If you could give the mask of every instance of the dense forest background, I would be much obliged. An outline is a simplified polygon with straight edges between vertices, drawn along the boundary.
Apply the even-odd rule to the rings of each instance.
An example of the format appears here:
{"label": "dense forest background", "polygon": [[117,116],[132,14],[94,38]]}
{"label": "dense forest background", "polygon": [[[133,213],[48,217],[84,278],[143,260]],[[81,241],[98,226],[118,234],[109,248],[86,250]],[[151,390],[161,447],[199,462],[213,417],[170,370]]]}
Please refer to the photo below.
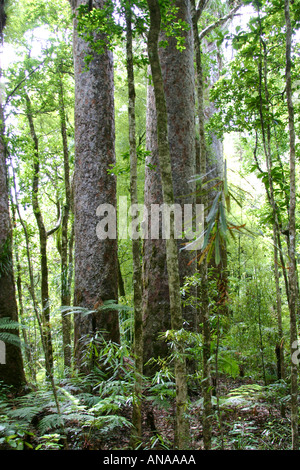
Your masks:
{"label": "dense forest background", "polygon": [[[299,290],[298,274],[299,258],[299,52],[300,0],[228,0],[70,0],[0,0],[1,51],[0,238],[0,450],[176,450],[298,450]],[[163,231],[167,215],[170,219],[170,233]]]}

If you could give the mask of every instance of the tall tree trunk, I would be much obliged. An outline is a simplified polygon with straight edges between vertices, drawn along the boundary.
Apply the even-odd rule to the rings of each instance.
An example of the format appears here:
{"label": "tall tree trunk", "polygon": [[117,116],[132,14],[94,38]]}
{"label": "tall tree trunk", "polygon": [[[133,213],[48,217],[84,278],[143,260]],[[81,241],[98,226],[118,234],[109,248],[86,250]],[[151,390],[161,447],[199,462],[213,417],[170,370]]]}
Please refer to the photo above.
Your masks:
{"label": "tall tree trunk", "polygon": [[[18,248],[16,241],[14,241],[14,254],[16,265],[16,281],[18,304],[18,314],[20,323],[23,327],[24,312],[23,295],[23,288],[22,281],[20,260]],[[22,328],[22,334],[24,342],[24,355],[29,368],[32,379],[36,382],[36,376],[34,364],[32,354],[32,346],[28,338],[27,332],[25,328]],[[13,199],[12,193],[10,191],[11,198],[12,218],[12,222],[15,227],[16,225],[16,210]]]}
{"label": "tall tree trunk", "polygon": [[[8,318],[14,321],[18,321],[18,315],[13,268],[12,241],[12,230],[9,209],[9,199],[6,162],[6,148],[4,140],[5,127],[4,114],[1,97],[0,98],[0,318]],[[26,383],[21,348],[11,344],[6,344],[4,350],[4,358],[1,356],[0,371],[0,380],[18,390]],[[0,1],[0,36],[1,48],[3,48],[3,31],[6,21],[6,15],[4,9],[4,1]],[[13,331],[18,337],[20,331]],[[0,80],[2,76],[2,71],[0,66]]]}
{"label": "tall tree trunk", "polygon": [[32,106],[28,94],[26,94],[26,116],[29,124],[30,132],[34,147],[33,173],[32,192],[32,205],[34,214],[38,228],[40,245],[41,279],[41,287],[42,319],[45,350],[45,354],[47,355],[46,367],[48,375],[50,376],[52,372],[48,368],[53,369],[53,352],[51,332],[50,317],[49,289],[48,276],[47,238],[47,233],[40,207],[39,200],[39,183],[40,161],[38,140],[34,124]]}
{"label": "tall tree trunk", "polygon": [[[211,395],[211,374],[210,367],[211,345],[210,320],[208,285],[208,269],[206,257],[198,268],[201,278],[201,282],[198,294],[199,298],[199,307],[200,322],[202,325],[203,347],[202,362],[202,391],[204,403],[203,416],[203,435],[205,450],[211,449],[211,418],[212,414]],[[197,152],[197,173],[202,177],[197,188],[199,201],[204,205],[204,211],[207,211],[208,203],[208,199],[206,194],[202,187],[206,181],[207,167],[207,150],[205,133],[204,96],[204,80],[202,66],[202,52],[201,43],[199,39],[198,20],[201,12],[196,10],[195,1],[192,0],[192,11],[196,68],[196,86],[198,106],[197,110],[199,131],[199,152]]]}
{"label": "tall tree trunk", "polygon": [[274,255],[274,272],[276,295],[276,305],[278,341],[277,342],[276,347],[278,366],[278,379],[284,379],[285,375],[284,357],[283,338],[282,315],[282,307],[280,285],[279,278],[279,271],[278,267],[279,261],[278,257],[277,236],[275,224],[273,224],[273,233]]}
{"label": "tall tree trunk", "polygon": [[[6,155],[5,146],[3,138],[4,134],[4,116],[1,102],[0,104],[0,119],[1,123],[0,134],[0,318],[8,318],[14,321],[18,321],[18,315],[13,270],[12,241],[12,230],[10,218],[6,163]],[[19,390],[25,382],[25,378],[21,348],[15,345],[9,344],[5,345],[4,357],[0,363],[0,379],[5,384],[10,385]],[[19,331],[13,331],[13,333],[19,336]]]}
{"label": "tall tree trunk", "polygon": [[[290,336],[290,341],[291,357],[297,345],[297,321],[296,317],[297,311],[297,281],[296,258],[296,235],[295,220],[296,198],[296,170],[295,159],[296,155],[295,148],[295,136],[294,109],[292,95],[292,78],[291,74],[292,64],[291,56],[292,44],[292,29],[291,25],[289,0],[285,0],[284,4],[286,28],[286,86],[287,102],[289,121],[290,160],[290,195],[289,218],[289,286]],[[291,360],[291,417],[292,439],[292,450],[299,450],[298,415],[299,417],[298,404],[298,365]]]}
{"label": "tall tree trunk", "polygon": [[[179,51],[176,47],[176,37],[168,38],[168,45],[164,48],[160,48],[159,53],[168,118],[168,129],[174,197],[174,202],[179,205],[184,213],[184,204],[195,204],[195,185],[190,181],[196,172],[195,161],[195,104],[192,29],[187,32],[183,33],[185,38],[185,50]],[[167,330],[170,326],[170,310],[168,280],[166,260],[166,245],[165,240],[151,238],[151,229],[149,225],[151,218],[151,209],[155,203],[159,205],[163,203],[162,181],[160,175],[161,170],[158,151],[157,132],[157,118],[154,93],[153,87],[149,85],[147,103],[147,149],[151,152],[146,161],[145,188],[145,205],[148,210],[148,222],[149,236],[144,242],[143,274],[144,346],[144,358],[145,362],[151,358],[164,357],[167,352],[166,344],[159,337],[159,333]],[[178,250],[180,281],[181,286],[185,277],[195,273],[195,252],[191,250],[179,250],[187,240],[178,240]],[[178,8],[177,18],[184,21],[191,27],[191,17],[189,1],[175,1]],[[183,314],[186,328],[194,331],[197,327],[197,320],[191,307],[183,307]],[[151,373],[153,368],[145,366],[145,374]],[[165,38],[160,32],[160,39]]]}
{"label": "tall tree trunk", "polygon": [[[100,55],[93,52],[89,46],[77,33],[77,22],[75,16],[74,23],[73,45],[75,76],[75,164],[74,187],[75,247],[75,268],[74,305],[89,309],[94,309],[96,313],[86,316],[76,313],[74,324],[75,357],[78,367],[82,368],[86,350],[84,342],[86,335],[94,335],[96,331],[104,331],[106,339],[119,343],[119,327],[117,311],[113,310],[103,312],[98,308],[107,300],[118,300],[118,276],[117,239],[98,239],[96,231],[98,221],[96,213],[99,204],[109,204],[116,208],[116,178],[107,171],[111,165],[115,164],[115,147],[113,57],[111,52],[107,49]],[[79,6],[86,3],[84,0],[72,0],[73,14]],[[93,57],[86,72],[84,59],[87,54]],[[93,1],[94,8],[102,8],[104,3],[102,0]]]}
{"label": "tall tree trunk", "polygon": [[[68,242],[69,244],[68,234],[68,230],[71,206],[71,193],[70,176],[69,155],[67,135],[66,120],[63,83],[61,77],[59,77],[58,89],[59,99],[59,112],[63,147],[64,165],[64,176],[65,198],[62,217],[61,228],[61,301],[62,308],[71,305],[71,287],[69,283]],[[64,367],[71,367],[71,318],[67,309],[62,312],[63,354],[64,352]]]}
{"label": "tall tree trunk", "polygon": [[[132,423],[134,428],[133,431],[132,442],[134,447],[141,440],[142,434],[141,405],[142,384],[143,364],[143,329],[142,306],[142,276],[141,261],[140,238],[132,237],[133,271],[134,309],[134,347],[135,369],[136,376],[135,383],[135,398],[133,404],[133,414]],[[126,25],[126,47],[127,65],[128,93],[129,103],[128,107],[129,125],[130,163],[130,190],[131,208],[138,204],[137,171],[136,134],[135,115],[135,89],[133,59],[132,17],[131,3],[125,7]]]}
{"label": "tall tree trunk", "polygon": [[[158,51],[158,44],[161,25],[161,16],[159,4],[157,0],[147,0],[150,13],[150,28],[148,36],[148,52],[151,69],[154,88],[157,118],[157,127],[158,149],[163,198],[163,202],[171,206],[175,201],[173,187],[171,161],[168,133],[168,117],[167,108],[164,91],[164,85],[159,56]],[[186,362],[179,343],[179,355],[174,358],[176,389],[176,415],[175,438],[174,443],[176,448],[183,449],[188,449],[190,442],[189,424],[186,416],[187,396],[187,379]],[[176,240],[174,236],[174,227],[171,222],[170,237],[166,239],[166,252],[170,302],[171,328],[176,332],[183,328],[183,321],[180,290],[180,279],[178,257],[178,249]]]}
{"label": "tall tree trunk", "polygon": [[29,236],[26,224],[22,217],[18,201],[15,173],[12,166],[13,178],[13,183],[15,199],[16,208],[18,215],[18,217],[23,229],[25,240],[26,254],[28,266],[29,284],[28,289],[33,303],[33,307],[38,324],[42,345],[46,366],[46,371],[51,374],[51,369],[49,365],[47,365],[48,361],[47,350],[45,342],[45,336],[43,332],[43,320],[39,310],[38,303],[36,297],[33,271],[30,252],[29,240]]}

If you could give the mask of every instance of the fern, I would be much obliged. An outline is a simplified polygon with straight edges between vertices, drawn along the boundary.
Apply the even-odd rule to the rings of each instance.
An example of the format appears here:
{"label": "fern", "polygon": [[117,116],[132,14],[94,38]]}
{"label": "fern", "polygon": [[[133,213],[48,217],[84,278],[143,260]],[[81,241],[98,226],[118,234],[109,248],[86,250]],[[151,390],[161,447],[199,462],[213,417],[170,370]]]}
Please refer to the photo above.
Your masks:
{"label": "fern", "polygon": [[[4,318],[0,318],[0,329],[13,330],[18,330],[21,325],[16,321],[11,320],[9,317],[2,317]],[[22,328],[27,328],[24,326],[22,326]]]}
{"label": "fern", "polygon": [[40,406],[38,405],[36,406],[30,406],[18,408],[13,410],[9,411],[8,416],[15,419],[20,419],[26,421],[27,423],[31,422],[34,417],[39,414],[40,410]]}
{"label": "fern", "polygon": [[107,434],[112,432],[115,428],[131,427],[132,425],[133,424],[124,417],[115,415],[110,415],[108,416],[100,416],[95,419],[91,422],[92,425],[98,429],[100,429],[103,434]]}
{"label": "fern", "polygon": [[239,367],[238,363],[235,359],[231,357],[230,352],[221,352],[221,353],[218,359],[218,364],[220,372],[222,372],[229,375],[234,378],[236,378],[239,374]]}
{"label": "fern", "polygon": [[18,331],[20,327],[24,328],[16,321],[14,321],[7,317],[2,317],[4,318],[0,318],[0,341],[2,341],[7,344],[11,344],[18,347],[21,347],[21,341],[18,335],[19,334],[8,332],[2,330],[9,330],[9,331],[13,330]]}
{"label": "fern", "polygon": [[62,427],[64,420],[62,416],[56,413],[51,414],[47,415],[46,416],[42,418],[38,425],[38,427],[41,433],[44,434],[48,432]]}
{"label": "fern", "polygon": [[245,406],[251,406],[256,404],[258,399],[265,397],[263,393],[265,388],[257,384],[246,384],[234,389],[229,393],[225,399],[226,405]]}
{"label": "fern", "polygon": [[16,335],[9,333],[4,332],[0,332],[0,341],[4,342],[6,344],[10,344],[19,347],[21,347],[21,343],[20,338]]}

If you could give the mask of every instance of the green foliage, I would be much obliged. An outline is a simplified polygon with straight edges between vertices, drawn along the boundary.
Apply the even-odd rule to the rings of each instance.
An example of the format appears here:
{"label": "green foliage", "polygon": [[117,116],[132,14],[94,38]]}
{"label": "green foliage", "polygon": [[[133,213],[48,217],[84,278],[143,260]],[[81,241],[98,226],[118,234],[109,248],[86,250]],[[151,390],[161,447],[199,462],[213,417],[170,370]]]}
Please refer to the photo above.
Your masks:
{"label": "green foliage", "polygon": [[18,321],[14,321],[9,318],[3,317],[4,318],[0,318],[0,341],[2,341],[7,344],[11,344],[18,347],[21,347],[21,342],[19,337],[17,333],[11,333],[9,332],[10,330],[15,331],[19,331],[20,328],[24,327],[20,325]]}
{"label": "green foliage", "polygon": [[[211,260],[214,253],[215,263],[218,267],[221,261],[221,252],[226,246],[230,235],[233,240],[235,239],[235,232],[252,236],[251,231],[247,228],[245,224],[239,225],[229,220],[227,215],[230,213],[232,201],[240,205],[239,197],[239,193],[244,194],[244,190],[233,185],[229,185],[227,177],[227,164],[225,161],[225,167],[224,178],[216,178],[212,180],[203,181],[200,193],[202,196],[210,192],[214,192],[214,196],[207,215],[205,218],[205,228],[196,241],[203,238],[203,242],[201,246],[201,252],[197,263],[201,264],[205,258],[208,264]],[[206,175],[202,176],[196,176],[195,179],[200,181],[208,176]]]}
{"label": "green foliage", "polygon": [[[225,64],[221,78],[209,93],[205,88],[205,106],[212,101],[218,109],[205,130],[221,137],[230,132],[239,134],[229,168],[235,168],[237,157],[241,171],[236,173],[240,184],[228,177],[226,168],[224,179],[211,180],[202,185],[203,193],[213,192],[214,197],[206,215],[203,250],[200,261],[205,257],[220,269],[221,253],[226,247],[228,266],[228,315],[221,315],[218,309],[219,294],[217,284],[210,275],[208,284],[211,334],[210,368],[219,380],[242,383],[249,380],[258,382],[233,389],[230,393],[212,399],[214,412],[220,404],[221,413],[228,413],[223,423],[227,430],[225,442],[230,448],[243,449],[288,448],[290,436],[286,420],[271,415],[280,406],[288,407],[290,402],[289,377],[284,381],[277,381],[275,345],[278,341],[272,250],[273,213],[264,195],[252,193],[252,199],[244,187],[245,177],[256,178],[269,191],[271,177],[282,231],[288,226],[289,182],[287,116],[285,89],[285,34],[282,1],[253,2],[257,12],[246,27],[238,27],[232,39],[225,30],[217,28],[207,38],[219,48],[225,39],[232,40],[236,58],[229,64]],[[88,345],[85,360],[94,367],[89,375],[76,375],[72,369],[65,370],[62,361],[61,314],[88,316],[96,312],[72,307],[60,308],[61,275],[57,268],[60,262],[61,230],[48,240],[51,323],[54,342],[55,377],[60,408],[58,412],[53,393],[44,382],[44,367],[41,344],[34,315],[23,229],[18,220],[14,228],[14,237],[20,261],[19,272],[22,283],[23,318],[28,343],[32,350],[33,380],[39,389],[22,397],[11,399],[11,391],[0,384],[0,448],[47,450],[63,449],[67,438],[77,450],[93,439],[105,439],[119,429],[125,431],[132,427],[126,413],[136,398],[134,394],[135,371],[131,348],[134,342],[133,319],[132,258],[130,240],[119,240],[119,255],[126,295],[118,302],[106,302],[100,309],[101,315],[114,308],[120,315],[121,345],[105,342],[103,331],[81,339]],[[30,96],[40,152],[40,205],[47,229],[53,227],[64,204],[65,192],[63,181],[63,151],[60,132],[59,88],[63,88],[67,124],[69,159],[72,174],[74,161],[74,84],[71,33],[72,27],[71,11],[68,0],[40,1],[27,0],[11,1],[8,6],[8,27],[5,32],[5,40],[18,47],[16,60],[4,73],[6,83],[4,100],[7,117],[7,149],[16,174],[18,203],[27,228],[34,281],[39,306],[40,271],[39,242],[32,210],[33,145],[25,115],[25,92]],[[137,137],[139,203],[144,201],[144,170],[149,152],[145,148],[147,73],[148,58],[145,52],[145,40],[149,25],[147,2],[116,2],[109,0],[102,11],[82,5],[77,13],[79,35],[89,42],[93,53],[102,53],[106,47],[115,51],[116,164],[108,170],[117,177],[119,195],[129,195],[128,101],[124,43],[124,9],[133,6],[134,59],[137,96]],[[182,329],[176,332],[169,330],[162,336],[169,346],[170,356],[153,360],[158,370],[151,379],[143,377],[143,396],[149,405],[170,413],[175,399],[174,360],[181,357],[200,364],[195,376],[189,378],[198,394],[203,378],[201,364],[203,351],[202,336]],[[160,0],[165,39],[159,46],[166,47],[168,38],[175,37],[179,51],[185,48],[184,35],[188,26],[177,18],[177,11],[172,1]],[[183,304],[198,308],[202,302],[194,291],[201,286],[201,277],[199,273],[186,280],[182,290]],[[215,0],[204,11],[199,21],[200,29],[204,29],[227,12],[228,5]],[[20,339],[12,333],[21,325],[8,319],[0,319],[0,340],[20,346]],[[281,276],[284,355],[289,359],[287,348],[289,337],[288,305]],[[0,277],[11,272],[11,245],[8,239],[0,250]],[[263,125],[270,127],[272,166],[269,174],[266,167],[263,134]],[[172,444],[159,431],[142,448],[171,448]],[[219,71],[213,54],[203,54],[204,76],[208,77]],[[295,45],[293,60],[293,74],[295,97],[299,95],[299,46]],[[255,407],[259,402],[271,412],[262,429],[255,417]],[[293,27],[299,27],[299,1],[291,4]],[[267,82],[263,75],[264,45],[267,49]],[[286,262],[287,238],[283,237],[282,253]],[[299,115],[299,101],[295,99],[295,112]],[[86,56],[87,66],[93,58]],[[231,153],[230,143],[224,151]],[[300,157],[300,144],[295,150]],[[265,380],[268,387],[259,385]],[[38,42],[42,47],[31,47]],[[9,166],[9,183],[12,174]]]}
{"label": "green foliage", "polygon": [[240,373],[240,370],[238,362],[234,357],[235,351],[221,350],[218,355],[218,369],[221,374],[225,374],[234,378],[238,377]]}
{"label": "green foliage", "polygon": [[[176,37],[176,46],[179,51],[183,51],[185,48],[185,39],[182,33],[189,30],[189,26],[186,22],[179,18],[177,18],[177,15],[179,8],[174,5],[172,1],[164,1],[160,3],[162,19],[162,29],[167,37]],[[168,40],[164,40],[159,43],[159,47],[168,47]]]}
{"label": "green foliage", "polygon": [[[79,445],[89,435],[96,432],[102,435],[113,432],[116,428],[131,427],[130,422],[119,412],[132,401],[134,365],[127,361],[128,352],[116,345],[106,343],[101,350],[101,357],[104,361],[107,373],[103,375],[97,366],[89,376],[80,376],[65,381],[57,390],[60,407],[60,414],[57,410],[52,391],[45,388],[27,394],[10,402],[4,398],[0,403],[0,410],[1,422],[5,422],[0,431],[0,435],[3,439],[0,444],[7,442],[12,447],[17,447],[21,449],[26,445],[25,434],[20,434],[19,429],[34,436],[33,449],[38,450],[62,448],[65,437],[65,433],[75,435]],[[93,392],[87,391],[92,387]]]}
{"label": "green foliage", "polygon": [[160,408],[167,409],[171,407],[171,403],[175,396],[175,388],[174,373],[172,369],[172,359],[171,354],[170,356],[163,358],[160,357],[156,359],[152,358],[148,361],[147,365],[155,364],[157,370],[152,378],[151,383],[147,391],[145,398],[156,406]]}
{"label": "green foliage", "polygon": [[37,445],[35,449],[36,450],[61,450],[63,446],[59,441],[60,441],[61,437],[59,434],[55,433],[50,433],[52,434],[46,434],[40,437],[41,444]]}
{"label": "green foliage", "polygon": [[[90,11],[87,4],[80,5],[78,9],[77,22],[77,28],[79,36],[83,37],[89,44],[92,51],[98,54],[103,53],[108,48],[112,49],[117,45],[117,40],[121,38],[123,33],[123,29],[121,25],[117,24],[114,18],[115,7],[114,2],[108,1],[104,3],[103,8],[99,9],[94,8]],[[89,53],[85,58],[88,67],[93,57]]]}

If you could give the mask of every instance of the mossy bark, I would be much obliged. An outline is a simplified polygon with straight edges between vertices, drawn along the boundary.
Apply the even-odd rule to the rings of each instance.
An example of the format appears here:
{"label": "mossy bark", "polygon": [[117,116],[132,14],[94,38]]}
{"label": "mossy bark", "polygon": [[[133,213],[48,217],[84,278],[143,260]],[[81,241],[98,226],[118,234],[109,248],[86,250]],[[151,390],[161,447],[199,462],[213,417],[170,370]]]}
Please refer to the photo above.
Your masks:
{"label": "mossy bark", "polygon": [[[69,281],[69,277],[70,269],[68,257],[69,240],[68,233],[69,223],[71,212],[71,192],[70,175],[69,154],[67,133],[66,115],[63,82],[58,70],[58,84],[59,106],[59,111],[61,131],[61,136],[63,145],[64,167],[64,178],[65,200],[64,202],[61,226],[61,249],[60,253],[61,259],[61,305],[64,307],[71,305],[71,287]],[[63,342],[64,364],[65,367],[71,367],[71,318],[68,310],[64,310],[62,313],[62,326]]]}
{"label": "mossy bark", "polygon": [[[179,204],[183,213],[185,204],[195,204],[195,185],[191,181],[196,172],[195,159],[195,89],[193,55],[193,46],[190,9],[189,2],[184,0],[175,2],[178,9],[177,18],[187,23],[191,29],[182,32],[185,38],[185,50],[179,51],[176,46],[177,42],[175,37],[167,38],[168,45],[164,48],[159,46],[159,55],[167,113],[168,125],[168,135],[171,163],[172,181],[175,203]],[[161,170],[158,148],[157,123],[157,114],[153,84],[148,85],[146,134],[147,149],[151,152],[146,161],[145,184],[145,204],[148,210],[148,222],[149,238],[144,240],[143,275],[144,290],[143,295],[144,327],[144,359],[146,363],[151,358],[165,357],[168,352],[166,343],[159,338],[159,333],[164,332],[171,327],[168,278],[166,258],[166,241],[161,237],[155,240],[151,235],[151,207],[155,204],[161,205],[163,201]],[[190,250],[181,250],[186,240],[177,240],[180,282],[183,286],[184,278],[195,273],[195,252]],[[197,320],[191,307],[187,306],[182,309],[185,322],[185,328],[195,331],[197,327]],[[145,366],[145,373],[150,374],[155,370],[153,366]],[[161,31],[159,40],[166,39]]]}
{"label": "mossy bark", "polygon": [[39,239],[40,260],[41,278],[41,294],[42,312],[41,316],[43,325],[43,329],[45,352],[47,357],[46,364],[47,373],[49,377],[51,376],[53,367],[53,351],[51,330],[50,317],[49,287],[48,276],[48,265],[47,242],[47,232],[44,221],[39,202],[40,160],[38,138],[35,129],[31,101],[27,93],[26,96],[26,115],[28,122],[34,150],[33,161],[32,163],[33,173],[31,198],[32,200],[32,206],[38,229]]}
{"label": "mossy bark", "polygon": [[[133,427],[131,443],[134,448],[141,441],[142,433],[141,398],[142,392],[143,356],[143,332],[142,309],[142,273],[140,244],[141,242],[139,238],[132,238],[133,272],[134,310],[134,348],[135,370],[136,375],[135,380],[135,394],[133,404],[133,412],[132,421]],[[136,99],[133,60],[133,48],[132,17],[131,4],[126,6],[126,50],[127,64],[128,96],[129,138],[130,150],[130,194],[131,206],[138,204],[137,171],[136,131],[135,104]]]}
{"label": "mossy bark", "polygon": [[[161,18],[160,7],[157,0],[147,0],[150,13],[150,27],[148,37],[148,52],[154,88],[157,118],[157,127],[158,149],[163,198],[163,202],[170,205],[174,204],[175,200],[173,186],[171,160],[168,133],[168,116],[164,90],[164,86],[158,51],[158,43],[161,24]],[[189,424],[186,416],[187,398],[187,379],[186,360],[179,349],[179,355],[175,357],[174,362],[176,389],[176,417],[174,446],[179,449],[188,449],[190,444],[190,439]],[[183,329],[183,321],[180,290],[180,279],[178,257],[178,249],[176,240],[174,236],[174,230],[171,223],[170,237],[166,241],[166,255],[169,284],[171,327],[175,332]]]}
{"label": "mossy bark", "polygon": [[[289,217],[289,285],[290,337],[291,358],[295,348],[297,349],[298,340],[297,327],[297,312],[298,308],[297,289],[296,249],[296,222],[295,218],[296,206],[296,150],[295,145],[296,141],[294,115],[294,109],[292,93],[292,31],[290,13],[290,4],[289,0],[285,0],[284,5],[286,28],[286,92],[289,123],[290,177],[290,194]],[[291,363],[291,415],[292,447],[293,450],[299,450],[299,436],[298,423],[299,419],[298,402],[298,364],[293,361]]]}

